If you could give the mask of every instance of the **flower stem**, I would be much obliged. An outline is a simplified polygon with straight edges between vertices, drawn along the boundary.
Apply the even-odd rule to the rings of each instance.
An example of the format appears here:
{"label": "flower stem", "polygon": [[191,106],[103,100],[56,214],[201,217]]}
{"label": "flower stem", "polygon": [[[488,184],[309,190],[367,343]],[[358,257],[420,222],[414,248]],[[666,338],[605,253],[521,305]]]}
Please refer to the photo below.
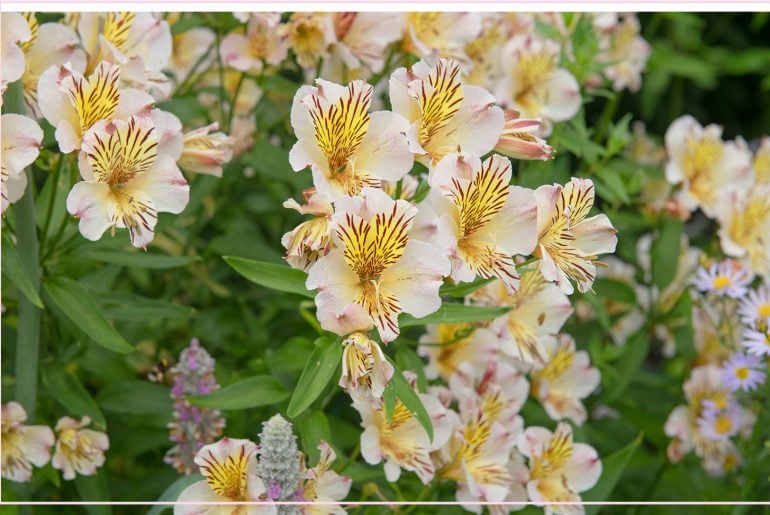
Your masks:
{"label": "flower stem", "polygon": [[[35,417],[37,391],[41,310],[35,306],[24,296],[19,297],[19,314],[15,362],[16,384],[16,399],[26,410],[30,421],[34,421]],[[34,184],[30,177],[29,184],[24,195],[14,206],[14,213],[18,251],[36,290],[40,290],[40,274],[38,250],[38,238],[35,219]]]}

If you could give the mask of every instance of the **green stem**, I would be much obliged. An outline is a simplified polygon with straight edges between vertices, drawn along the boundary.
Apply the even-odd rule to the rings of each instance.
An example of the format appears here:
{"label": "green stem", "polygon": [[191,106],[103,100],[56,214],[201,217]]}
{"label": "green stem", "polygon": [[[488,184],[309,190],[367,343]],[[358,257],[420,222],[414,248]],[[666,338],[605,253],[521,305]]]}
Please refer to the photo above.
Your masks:
{"label": "green stem", "polygon": [[44,223],[42,228],[41,235],[44,241],[43,246],[44,250],[48,242],[48,233],[56,197],[56,192],[59,175],[62,165],[65,159],[64,155],[58,155],[56,166],[53,168],[53,172],[49,177],[48,181],[53,181],[51,184],[53,185],[49,199]]}
{"label": "green stem", "polygon": [[610,123],[616,112],[619,104],[621,93],[617,93],[608,100],[599,119],[597,131],[594,137],[594,142],[601,142],[607,134]]}
{"label": "green stem", "polygon": [[[16,387],[16,399],[26,410],[30,421],[34,421],[36,407],[40,334],[40,321],[42,311],[23,296],[19,297],[19,314],[15,361]],[[14,206],[14,214],[19,254],[36,290],[40,291],[40,274],[38,250],[38,237],[35,220],[34,182],[31,177],[25,194]]]}

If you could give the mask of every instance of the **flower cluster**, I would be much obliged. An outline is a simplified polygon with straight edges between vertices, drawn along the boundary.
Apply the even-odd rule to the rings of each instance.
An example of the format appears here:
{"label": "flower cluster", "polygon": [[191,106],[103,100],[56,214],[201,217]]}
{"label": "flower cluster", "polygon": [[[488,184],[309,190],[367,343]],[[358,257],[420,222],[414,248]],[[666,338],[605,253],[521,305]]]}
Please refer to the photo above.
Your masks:
{"label": "flower cluster", "polygon": [[[308,469],[305,464],[305,456],[298,451],[291,424],[277,413],[263,424],[259,445],[249,440],[225,438],[202,447],[195,455],[194,462],[205,479],[191,485],[181,492],[174,507],[174,514],[235,513],[241,511],[238,505],[217,505],[216,502],[251,502],[248,508],[249,513],[271,514],[282,513],[316,513],[317,508],[329,513],[346,513],[343,509],[333,503],[343,500],[347,495],[351,485],[351,478],[343,477],[330,469],[337,455],[325,441],[319,441],[320,459],[314,467]],[[272,501],[323,502],[320,508],[310,504],[296,505],[277,505]],[[208,502],[205,506],[195,502]]]}
{"label": "flower cluster", "polygon": [[209,394],[219,388],[214,375],[215,361],[200,345],[198,339],[192,339],[189,346],[180,353],[178,363],[169,370],[173,383],[170,395],[174,401],[174,420],[169,424],[170,439],[176,445],[167,452],[164,460],[180,472],[189,475],[196,469],[194,459],[196,454],[203,446],[211,443],[221,434],[226,422],[218,410],[191,404],[188,398],[192,396]]}
{"label": "flower cluster", "polygon": [[[27,413],[19,403],[12,401],[2,406],[2,477],[17,482],[26,482],[31,480],[33,466],[42,467],[50,461],[53,468],[62,471],[62,475],[65,480],[75,479],[76,475],[90,476],[96,473],[96,469],[102,466],[105,460],[104,452],[109,448],[109,440],[105,433],[87,428],[91,421],[87,415],[79,421],[67,416],[60,418],[54,429],[43,425],[26,425]],[[55,446],[53,457],[50,449]]]}
{"label": "flower cluster", "polygon": [[[152,240],[159,212],[179,214],[189,201],[189,185],[180,170],[222,176],[222,165],[232,158],[234,141],[217,130],[217,123],[185,133],[179,118],[154,106],[156,102],[168,98],[173,84],[166,72],[172,73],[172,39],[169,24],[151,13],[86,13],[39,25],[35,14],[3,14],[3,55],[10,54],[9,67],[4,66],[3,90],[18,78],[28,114],[37,119],[45,119],[55,130],[55,139],[62,154],[77,153],[71,163],[79,169],[81,181],[74,185],[67,199],[67,210],[80,220],[80,232],[88,240],[99,240],[107,229],[127,228],[132,245],[145,248]],[[34,119],[22,115],[3,114],[3,210],[22,196],[27,179],[22,170],[36,159],[43,133]]]}

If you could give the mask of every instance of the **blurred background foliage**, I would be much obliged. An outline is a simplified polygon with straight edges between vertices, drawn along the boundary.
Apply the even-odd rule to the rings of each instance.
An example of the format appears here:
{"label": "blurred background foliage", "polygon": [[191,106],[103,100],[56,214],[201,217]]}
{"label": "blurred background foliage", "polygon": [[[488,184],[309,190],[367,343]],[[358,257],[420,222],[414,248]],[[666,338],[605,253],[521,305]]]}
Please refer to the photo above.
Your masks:
{"label": "blurred background foliage", "polygon": [[[254,375],[272,375],[290,393],[313,347],[312,304],[298,296],[271,291],[248,282],[221,259],[227,255],[281,263],[280,236],[300,222],[299,214],[280,205],[310,185],[310,173],[293,173],[286,157],[294,139],[288,117],[293,95],[303,80],[302,70],[284,66],[279,74],[257,79],[264,93],[254,112],[258,124],[253,148],[227,166],[222,179],[197,175],[191,178],[191,201],[182,216],[160,218],[154,242],[146,253],[131,248],[125,238],[104,238],[98,243],[85,242],[63,208],[65,192],[48,182],[46,169],[34,169],[39,212],[44,212],[51,195],[61,195],[43,243],[43,279],[64,275],[75,279],[94,296],[106,317],[137,350],[124,356],[96,345],[56,310],[44,313],[41,339],[47,359],[42,363],[37,422],[53,424],[58,416],[80,410],[108,429],[111,446],[99,475],[61,483],[49,464],[28,486],[3,481],[3,499],[36,498],[50,500],[107,499],[133,501],[158,499],[180,476],[162,460],[170,445],[166,424],[172,419],[168,385],[148,382],[147,375],[162,358],[173,359],[196,336],[217,361],[216,377],[223,387]],[[597,94],[573,121],[558,126],[549,142],[558,152],[557,160],[545,163],[521,162],[514,181],[527,187],[568,180],[571,175],[588,176],[596,182],[600,205],[619,230],[618,256],[631,263],[637,262],[635,246],[640,235],[653,232],[653,283],[663,286],[673,277],[680,235],[685,229],[693,240],[708,232],[700,219],[684,224],[641,212],[639,195],[648,177],[663,177],[660,167],[638,165],[624,154],[631,140],[631,121],[642,120],[659,141],[672,119],[690,113],[702,123],[723,124],[726,138],[742,135],[750,142],[770,131],[770,15],[750,14],[641,13],[642,33],[654,48],[639,93]],[[682,403],[682,386],[694,358],[688,294],[683,294],[669,311],[654,313],[643,331],[622,347],[614,346],[607,332],[614,317],[594,295],[579,296],[596,310],[597,321],[571,320],[566,327],[602,373],[602,389],[586,401],[593,418],[575,432],[576,440],[590,442],[603,457],[642,437],[625,468],[614,471],[616,483],[609,500],[768,500],[767,459],[754,459],[759,445],[743,449],[748,464],[743,477],[709,478],[693,454],[676,465],[668,464],[663,423],[673,407]],[[412,474],[403,475],[398,491],[385,480],[381,466],[368,466],[354,459],[360,433],[358,416],[345,393],[333,383],[311,408],[293,421],[304,452],[312,453],[319,438],[329,439],[338,450],[339,471],[356,481],[348,499],[452,499],[455,486],[446,481],[427,494]],[[275,404],[226,412],[228,437],[255,438],[264,420],[277,411],[285,413],[288,399]],[[206,124],[211,116],[192,93],[159,104],[186,123]],[[238,23],[228,13],[183,16],[171,29],[176,33],[203,24],[224,34]],[[7,343],[16,341],[16,291],[4,280],[2,338]],[[417,358],[414,350],[421,328],[409,328],[388,351],[405,368]],[[659,320],[676,328],[677,356],[667,360],[651,330]],[[633,291],[619,283],[597,281],[598,295],[628,306],[638,302]],[[2,345],[3,400],[13,399],[15,345]],[[555,426],[531,398],[522,412],[527,425]],[[632,507],[628,513],[682,513],[682,508]],[[87,507],[89,513],[132,513],[144,509]],[[708,512],[749,513],[752,509],[712,508]],[[386,513],[386,508],[360,508],[355,513]],[[412,505],[400,513],[425,513],[429,510]],[[37,512],[80,512],[80,508],[56,508]],[[590,46],[590,23],[580,35]],[[43,151],[43,162],[52,163],[53,154]],[[446,508],[441,513],[463,513],[462,508]],[[227,91],[209,88],[226,100]],[[46,127],[46,140],[51,142],[52,128]],[[70,178],[77,172],[70,161]]]}

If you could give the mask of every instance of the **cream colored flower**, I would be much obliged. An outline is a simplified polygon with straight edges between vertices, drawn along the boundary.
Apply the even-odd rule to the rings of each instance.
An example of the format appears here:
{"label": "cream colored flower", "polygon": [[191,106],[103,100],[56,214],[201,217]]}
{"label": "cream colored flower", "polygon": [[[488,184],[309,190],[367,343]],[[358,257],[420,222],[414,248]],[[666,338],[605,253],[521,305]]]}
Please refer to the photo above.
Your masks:
{"label": "cream colored flower", "polygon": [[206,56],[216,39],[216,33],[208,27],[195,27],[173,36],[172,45],[173,52],[166,67],[173,73],[177,87],[187,79],[195,66],[202,59],[201,64],[198,65],[198,71],[207,69],[212,63],[214,58],[212,53]]}
{"label": "cream colored flower", "polygon": [[298,501],[304,501],[322,502],[326,504],[303,505],[298,507],[303,515],[332,515],[344,514],[347,512],[339,505],[333,501],[342,501],[348,495],[352,482],[351,478],[342,476],[330,469],[337,455],[327,442],[321,440],[318,446],[320,457],[318,463],[305,473],[307,477],[300,487],[298,494]]}
{"label": "cream colored flower", "polygon": [[20,199],[26,189],[27,179],[25,168],[34,162],[38,155],[43,137],[43,131],[35,121],[25,116],[10,113],[3,114],[0,123],[2,153],[0,157],[2,164],[2,213],[6,210],[9,204],[13,203]]}
{"label": "cream colored flower", "polygon": [[55,428],[57,438],[55,452],[52,461],[52,465],[55,469],[62,470],[64,480],[73,480],[77,474],[86,476],[95,474],[97,469],[103,465],[105,460],[104,452],[109,448],[109,440],[105,433],[84,428],[92,422],[89,417],[85,416],[79,421],[65,416],[58,421]]}
{"label": "cream colored flower", "polygon": [[[440,378],[447,381],[459,370],[461,366],[470,367],[479,375],[483,372],[489,362],[499,351],[499,342],[495,332],[485,327],[477,327],[467,323],[458,324],[432,324],[426,326],[426,333],[419,340],[418,354],[428,359],[428,364],[425,368],[425,374],[430,379]],[[503,286],[502,290],[507,292]]]}
{"label": "cream colored flower", "polygon": [[476,39],[481,31],[482,25],[481,15],[477,13],[463,12],[411,12],[406,15],[406,32],[404,42],[404,49],[408,52],[412,53],[423,59],[434,61],[438,58],[448,58],[468,64],[468,58],[465,52],[466,45]]}
{"label": "cream colored flower", "polygon": [[501,104],[508,108],[519,111],[524,118],[541,118],[545,121],[540,131],[540,136],[547,136],[551,131],[551,122],[559,122],[569,120],[576,115],[581,105],[581,99],[579,86],[574,76],[559,65],[560,47],[556,42],[549,40],[541,40],[525,34],[510,39],[503,51],[504,75],[497,86],[496,95]]}
{"label": "cream colored flower", "polygon": [[90,73],[103,60],[116,64],[121,70],[120,78],[123,83],[146,91],[152,91],[160,97],[166,97],[170,93],[171,83],[162,70],[167,67],[172,53],[173,40],[168,22],[149,12],[112,12],[106,13],[82,12],[78,22],[78,32],[88,57],[86,72]]}
{"label": "cream colored flower", "polygon": [[333,205],[327,196],[315,192],[315,188],[310,188],[302,193],[306,201],[306,205],[300,205],[293,199],[289,199],[284,202],[283,206],[297,211],[302,214],[312,215],[311,219],[301,223],[291,231],[284,234],[281,241],[286,251],[285,259],[292,267],[307,271],[319,258],[325,256],[332,249],[332,230],[331,217],[334,212]]}
{"label": "cream colored flower", "polygon": [[750,188],[748,192],[731,191],[725,195],[715,208],[715,214],[720,226],[718,231],[722,250],[729,256],[740,258],[744,258],[753,272],[764,277],[770,277],[770,240],[767,236],[770,229],[770,183],[759,183]]}
{"label": "cream colored flower", "polygon": [[2,477],[16,482],[27,482],[32,478],[32,466],[43,467],[50,459],[51,455],[50,450],[54,443],[54,433],[49,427],[40,425],[25,425],[27,414],[23,407],[17,402],[12,401],[2,406],[2,439],[0,447],[2,454]]}
{"label": "cream colored flower", "polygon": [[552,514],[581,512],[581,507],[568,505],[549,505],[544,503],[553,502],[577,502],[581,500],[580,493],[589,489],[595,485],[602,473],[602,464],[595,449],[587,444],[573,442],[572,426],[561,422],[554,433],[543,427],[528,427],[518,439],[517,446],[520,452],[528,459],[529,475],[527,490],[530,500],[539,506],[545,505],[545,514]]}
{"label": "cream colored flower", "polygon": [[542,404],[549,416],[555,420],[570,419],[578,426],[582,425],[588,416],[581,400],[590,395],[600,384],[600,375],[598,369],[591,367],[587,351],[576,351],[574,339],[569,334],[560,334],[557,340],[551,342],[548,346],[546,362],[541,368],[536,368],[532,373],[532,393]]}
{"label": "cream colored flower", "polygon": [[[231,439],[226,437],[219,441],[202,447],[197,453],[194,461],[200,468],[200,473],[204,476],[204,480],[192,484],[182,491],[177,500],[180,504],[174,504],[174,515],[271,515],[277,513],[276,505],[270,503],[265,495],[265,485],[257,475],[257,445],[246,439]],[[254,502],[249,505],[218,505],[214,504],[194,505],[195,501],[208,503],[223,502]]]}
{"label": "cream colored flower", "polygon": [[445,408],[435,396],[427,394],[418,394],[431,419],[434,436],[432,441],[423,427],[403,403],[397,398],[391,422],[386,415],[384,404],[381,400],[354,401],[353,406],[361,415],[364,430],[361,436],[361,454],[366,462],[373,465],[385,461],[384,469],[387,480],[393,482],[398,481],[402,469],[414,472],[424,484],[428,484],[435,475],[435,469],[430,453],[441,448],[449,439],[452,428],[452,423]]}
{"label": "cream colored flower", "polygon": [[26,65],[22,80],[25,100],[28,110],[34,117],[39,118],[43,116],[37,101],[38,89],[38,82],[43,73],[51,67],[67,64],[73,69],[81,72],[85,69],[86,59],[84,51],[79,48],[79,39],[75,31],[66,25],[59,23],[44,23],[38,27],[33,13],[28,13],[32,16],[28,21],[35,26],[32,38],[24,46]]}
{"label": "cream colored flower", "polygon": [[20,44],[29,41],[32,35],[29,25],[24,17],[20,13],[4,12],[0,16],[0,20],[2,25],[0,29],[0,54],[2,57],[3,65],[0,74],[0,93],[4,93],[8,84],[19,80],[23,75],[25,68],[25,56]]}
{"label": "cream colored flower", "polygon": [[329,46],[336,41],[333,19],[331,13],[309,13],[295,12],[291,17],[286,27],[288,37],[289,47],[294,51],[299,65],[304,68],[311,68],[315,66],[319,59],[324,58],[328,55]]}
{"label": "cream colored flower", "polygon": [[485,278],[495,277],[504,283],[511,293],[518,288],[519,278],[513,259],[513,255],[529,255],[534,250],[537,239],[537,206],[532,190],[509,185],[511,178],[511,165],[507,158],[495,154],[482,163],[478,158],[451,154],[439,162],[428,177],[433,189],[429,198],[436,214],[447,229],[439,232],[439,245],[447,250],[452,264],[451,278],[458,282],[471,282],[478,276]]}
{"label": "cream colored flower", "polygon": [[219,126],[217,122],[185,133],[183,139],[183,148],[181,156],[177,162],[180,168],[187,172],[206,174],[221,177],[223,172],[222,166],[230,161],[232,156],[233,139],[222,132],[218,131]]}
{"label": "cream colored flower", "polygon": [[499,139],[504,126],[504,117],[502,109],[495,105],[495,98],[483,88],[463,84],[460,73],[460,63],[441,58],[433,67],[422,61],[418,62],[409,70],[402,68],[395,70],[390,78],[390,98],[394,111],[407,119],[410,125],[407,134],[410,149],[426,165],[437,163],[451,152],[480,157],[492,150]]}
{"label": "cream colored flower", "polygon": [[[513,481],[508,465],[512,450],[523,428],[523,420],[518,414],[527,397],[529,385],[524,376],[510,365],[490,361],[486,370],[478,379],[469,367],[470,376],[463,370],[453,376],[449,385],[458,400],[461,421],[448,444],[441,452],[442,464],[437,474],[441,477],[458,481],[457,502],[478,501],[499,502],[505,500],[511,492]],[[480,507],[476,506],[470,510],[480,512]]]}
{"label": "cream colored flower", "polygon": [[700,207],[706,215],[713,218],[720,202],[731,191],[736,191],[742,194],[747,191],[753,180],[750,152],[742,141],[726,142],[721,140],[722,130],[719,126],[713,124],[703,128],[692,116],[686,115],[675,120],[666,131],[665,142],[669,158],[665,168],[666,179],[673,184],[683,184],[680,194],[681,202],[691,211]]}
{"label": "cream colored flower", "polygon": [[[640,35],[640,26],[637,16],[632,13],[626,13],[619,16],[611,12],[609,19],[605,18],[604,22],[594,23],[594,27],[598,31],[600,44],[600,52],[596,59],[607,66],[602,71],[611,82],[614,91],[620,91],[626,88],[633,92],[638,91],[641,85],[641,76],[652,50],[651,46]],[[599,21],[600,17],[595,18]]]}
{"label": "cream colored flower", "polygon": [[497,334],[500,345],[500,349],[504,354],[526,363],[545,364],[549,345],[573,311],[568,298],[556,285],[547,281],[539,270],[528,270],[521,275],[519,288],[511,295],[501,282],[494,282],[474,292],[470,297],[475,301],[487,306],[503,306],[510,307],[511,311],[495,320],[490,328]]}
{"label": "cream colored flower", "polygon": [[288,51],[286,44],[286,27],[280,24],[280,17],[266,17],[251,16],[247,23],[245,34],[234,32],[227,35],[220,44],[220,49],[224,63],[229,66],[243,72],[253,71],[257,73],[262,72],[263,62],[272,65],[278,65],[287,57]]}
{"label": "cream colored flower", "polygon": [[594,186],[590,179],[573,178],[565,185],[545,185],[538,188],[535,193],[538,205],[538,220],[539,240],[535,255],[540,257],[540,268],[546,280],[555,282],[563,292],[569,295],[575,292],[570,280],[575,281],[580,292],[590,291],[596,274],[595,262],[600,254],[614,252],[617,241],[616,231],[607,216],[602,214],[591,217],[587,216],[594,202]]}
{"label": "cream colored flower", "polygon": [[757,183],[770,183],[770,136],[763,136],[760,143],[754,155],[753,162]]}
{"label": "cream colored flower", "polygon": [[108,228],[128,228],[132,245],[144,248],[153,238],[158,212],[181,213],[189,199],[189,186],[171,157],[157,152],[158,142],[152,122],[149,118],[130,117],[128,121],[116,120],[109,122],[101,121],[86,134],[83,141],[83,152],[79,161],[80,173],[84,180],[74,186],[67,199],[67,208],[70,213],[80,219],[79,228],[84,237],[93,241],[98,240]]}
{"label": "cream colored flower", "polygon": [[381,398],[386,387],[394,372],[394,368],[386,359],[379,345],[368,337],[366,333],[358,332],[350,335],[343,341],[344,348],[342,362],[342,374],[339,381],[339,385],[344,388],[353,399],[364,401],[373,398]]}
{"label": "cream colored flower", "polygon": [[335,205],[336,211],[333,217],[334,247],[327,255],[322,257],[310,268],[306,287],[319,290],[315,298],[318,319],[324,329],[343,335],[376,327],[383,342],[390,342],[399,335],[398,314],[405,312],[419,318],[436,311],[442,305],[438,290],[449,271],[449,261],[431,245],[409,237],[416,208],[403,200],[394,201],[380,189],[363,188],[361,197],[339,199]]}
{"label": "cream colored flower", "polygon": [[81,148],[82,140],[87,131],[101,120],[124,119],[132,115],[149,116],[154,100],[147,94],[135,89],[120,89],[119,84],[121,71],[118,67],[107,62],[101,62],[87,79],[82,75],[66,65],[52,67],[45,71],[38,82],[38,100],[40,109],[43,115],[56,129],[55,135],[61,152],[68,153]]}
{"label": "cream colored flower", "polygon": [[289,160],[295,172],[311,167],[314,184],[318,191],[334,199],[344,196],[359,194],[364,187],[380,188],[383,180],[397,181],[410,171],[413,161],[404,133],[408,127],[407,121],[397,114],[387,111],[369,112],[373,87],[358,79],[345,87],[318,78],[316,87],[304,86],[299,89],[292,105],[291,122],[298,140],[291,150]]}

